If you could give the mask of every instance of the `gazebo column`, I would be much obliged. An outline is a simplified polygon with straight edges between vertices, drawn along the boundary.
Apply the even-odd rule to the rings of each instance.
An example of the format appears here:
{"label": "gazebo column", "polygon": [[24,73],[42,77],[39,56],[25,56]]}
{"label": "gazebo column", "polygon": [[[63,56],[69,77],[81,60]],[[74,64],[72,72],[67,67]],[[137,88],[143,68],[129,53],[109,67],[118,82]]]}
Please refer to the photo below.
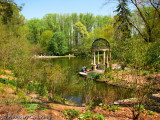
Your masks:
{"label": "gazebo column", "polygon": [[91,65],[93,65],[93,53],[91,53],[91,59],[92,57],[91,61]]}
{"label": "gazebo column", "polygon": [[105,50],[104,52],[104,66],[105,64]]}
{"label": "gazebo column", "polygon": [[108,58],[108,50],[107,53],[107,69],[109,67]]}
{"label": "gazebo column", "polygon": [[111,50],[110,53],[110,69],[112,69],[111,58],[112,60],[111,55]]}
{"label": "gazebo column", "polygon": [[94,52],[94,59],[93,70],[96,70],[96,59],[95,50]]}
{"label": "gazebo column", "polygon": [[98,52],[98,65],[99,63],[99,50]]}
{"label": "gazebo column", "polygon": [[95,50],[94,53],[94,64],[96,64],[96,59]]}

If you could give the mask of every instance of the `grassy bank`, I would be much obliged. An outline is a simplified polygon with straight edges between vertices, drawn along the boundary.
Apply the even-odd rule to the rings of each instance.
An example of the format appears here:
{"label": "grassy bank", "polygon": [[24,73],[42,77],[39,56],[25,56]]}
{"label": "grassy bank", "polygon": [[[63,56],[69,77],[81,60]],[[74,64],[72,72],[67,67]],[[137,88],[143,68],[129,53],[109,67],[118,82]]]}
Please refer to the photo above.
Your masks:
{"label": "grassy bank", "polygon": [[[132,106],[123,107],[125,106],[123,105],[106,105],[101,102],[103,101],[98,100],[94,100],[90,103],[88,104],[84,107],[80,107],[67,101],[62,101],[64,100],[60,99],[56,101],[49,101],[45,96],[43,97],[38,94],[36,94],[33,92],[29,94],[26,94],[26,90],[23,88],[24,89],[19,89],[18,93],[16,93],[16,82],[14,83],[15,79],[8,79],[12,77],[11,76],[14,78],[13,74],[11,72],[7,74],[8,71],[4,72],[1,72],[1,77],[4,76],[7,78],[0,78],[0,105],[2,109],[0,109],[0,118],[8,117],[5,115],[21,115],[25,116],[29,118],[29,116],[38,116],[36,117],[44,116],[46,120],[47,119],[53,120],[51,119],[57,120],[62,119],[60,120],[71,119],[77,119],[77,118],[81,120],[90,119],[97,120],[97,119],[101,120],[108,119],[131,119],[133,118],[132,114],[132,110],[135,109],[135,110],[137,109]],[[146,106],[141,107],[143,112],[142,112],[140,116],[141,119],[157,119],[160,117],[160,113],[154,112],[150,110],[145,110]]]}

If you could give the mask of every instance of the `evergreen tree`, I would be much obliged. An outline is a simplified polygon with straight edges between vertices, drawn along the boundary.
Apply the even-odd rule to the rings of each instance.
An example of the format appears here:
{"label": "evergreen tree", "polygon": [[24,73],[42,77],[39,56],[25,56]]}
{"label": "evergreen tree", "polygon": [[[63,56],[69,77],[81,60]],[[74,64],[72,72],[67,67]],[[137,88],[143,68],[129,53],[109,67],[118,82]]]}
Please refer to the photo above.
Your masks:
{"label": "evergreen tree", "polygon": [[129,1],[127,0],[119,0],[119,5],[118,5],[116,10],[114,11],[117,12],[116,18],[117,16],[117,18],[115,22],[115,26],[117,30],[118,33],[119,31],[120,39],[125,40],[126,38],[130,38],[131,36],[131,32],[129,26],[129,18],[131,15],[131,13],[128,7],[126,6],[128,6],[127,2]]}

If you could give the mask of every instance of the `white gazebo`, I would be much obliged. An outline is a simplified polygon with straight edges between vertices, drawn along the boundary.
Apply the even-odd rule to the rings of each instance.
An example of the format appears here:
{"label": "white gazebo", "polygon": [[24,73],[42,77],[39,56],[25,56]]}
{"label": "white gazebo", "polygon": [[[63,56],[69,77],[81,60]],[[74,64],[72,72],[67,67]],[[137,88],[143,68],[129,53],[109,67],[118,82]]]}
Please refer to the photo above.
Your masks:
{"label": "white gazebo", "polygon": [[[99,73],[103,73],[105,72],[105,68],[111,68],[111,51],[109,42],[105,39],[101,38],[97,39],[93,42],[91,49],[92,59],[91,65],[92,65],[93,72]],[[100,62],[100,53],[104,54],[103,55],[103,61]]]}

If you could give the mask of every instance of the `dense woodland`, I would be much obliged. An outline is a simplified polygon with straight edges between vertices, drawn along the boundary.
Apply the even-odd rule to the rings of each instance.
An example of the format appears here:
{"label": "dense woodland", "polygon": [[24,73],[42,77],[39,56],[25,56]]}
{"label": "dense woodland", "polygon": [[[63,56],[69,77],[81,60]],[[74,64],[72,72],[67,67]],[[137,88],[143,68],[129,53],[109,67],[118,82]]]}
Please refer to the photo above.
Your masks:
{"label": "dense woodland", "polygon": [[[100,37],[110,39],[112,38],[113,26],[112,28],[113,23],[113,19],[109,16],[93,16],[95,15],[89,13],[85,14],[82,13],[78,15],[77,13],[69,14],[63,14],[49,13],[51,14],[46,14],[42,19],[38,19],[34,18],[30,20],[27,21],[26,24],[29,29],[28,38],[31,42],[32,43],[39,44],[43,50],[41,51],[44,53],[58,55],[62,55],[66,53],[81,52],[88,52],[90,49],[92,43],[95,39]],[[56,40],[55,38],[57,38],[57,42]],[[56,48],[58,47],[59,49]]]}
{"label": "dense woodland", "polygon": [[[104,38],[110,42],[112,53],[112,61],[118,63],[122,64],[123,67],[129,66],[135,69],[141,69],[155,72],[159,72],[160,68],[160,9],[158,0],[114,0],[119,3],[115,10],[116,16],[102,16],[100,15],[96,16],[91,13],[82,13],[78,14],[76,13],[68,14],[48,13],[41,19],[34,18],[29,20],[19,13],[23,8],[22,6],[18,6],[13,0],[1,0],[0,3],[0,64],[1,68],[12,70],[17,79],[16,83],[17,89],[17,93],[19,88],[26,88],[28,92],[32,92],[36,88],[40,95],[48,93],[49,99],[54,100],[55,92],[62,88],[65,91],[72,88],[67,88],[71,82],[66,82],[65,79],[66,69],[63,69],[58,66],[47,68],[48,64],[40,65],[38,60],[33,59],[33,55],[55,55],[78,54],[78,55],[85,54],[89,56],[90,52],[90,48],[94,40],[98,38]],[[131,11],[128,6],[132,5],[136,8]],[[61,84],[55,84],[57,81],[61,81]],[[108,0],[105,6],[109,5]]]}
{"label": "dense woodland", "polygon": [[[74,13],[70,14],[63,14],[51,13],[47,14],[41,19],[34,18],[29,20],[26,20],[23,15],[20,14],[22,7],[17,5],[14,1],[8,1],[2,0],[0,5],[1,31],[1,57],[2,63],[7,60],[12,52],[8,51],[16,46],[19,52],[20,50],[24,52],[24,57],[28,51],[22,49],[29,49],[34,48],[35,50],[31,53],[38,55],[42,54],[49,55],[62,55],[76,53],[86,53],[90,52],[90,48],[94,40],[98,38],[104,38],[110,42],[113,53],[113,59],[123,62],[132,64],[136,64],[139,66],[153,65],[156,67],[159,62],[159,53],[160,25],[159,20],[160,18],[159,3],[151,1],[138,1],[130,0],[132,1],[124,0],[120,1],[119,4],[114,12],[118,14],[114,16],[100,16],[102,15],[95,16],[91,13],[81,14]],[[127,6],[131,4],[134,5],[135,9],[131,11]],[[16,44],[15,46],[9,44]],[[13,54],[19,54],[14,52]],[[22,45],[19,44],[26,44]],[[20,45],[21,47],[17,46]],[[18,44],[15,43],[18,42]]]}

